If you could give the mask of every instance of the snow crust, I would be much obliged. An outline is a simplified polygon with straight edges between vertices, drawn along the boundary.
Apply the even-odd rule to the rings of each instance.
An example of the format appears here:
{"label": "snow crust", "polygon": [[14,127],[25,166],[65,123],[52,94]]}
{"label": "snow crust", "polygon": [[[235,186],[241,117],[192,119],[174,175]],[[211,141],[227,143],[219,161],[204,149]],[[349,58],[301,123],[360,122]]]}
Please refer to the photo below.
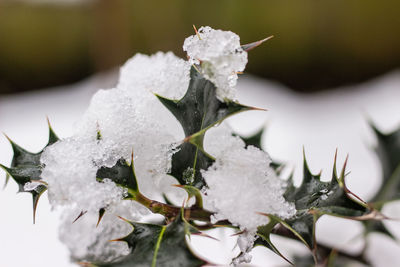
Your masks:
{"label": "snow crust", "polygon": [[183,47],[189,57],[189,61],[193,64],[201,64],[201,70],[205,77],[214,83],[217,88],[217,96],[220,100],[229,99],[235,99],[236,91],[235,87],[237,82],[238,77],[237,73],[244,71],[247,61],[247,52],[242,49],[240,43],[240,39],[238,35],[229,31],[215,30],[207,26],[199,29],[198,34],[189,37],[185,39]]}

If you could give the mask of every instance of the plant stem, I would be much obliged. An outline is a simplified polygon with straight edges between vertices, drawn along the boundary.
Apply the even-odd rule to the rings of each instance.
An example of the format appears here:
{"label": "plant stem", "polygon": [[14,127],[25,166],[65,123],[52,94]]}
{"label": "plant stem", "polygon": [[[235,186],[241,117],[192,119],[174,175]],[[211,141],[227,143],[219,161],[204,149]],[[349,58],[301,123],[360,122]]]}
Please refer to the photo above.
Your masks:
{"label": "plant stem", "polygon": [[[152,200],[140,193],[138,193],[131,199],[136,201],[146,207],[151,211],[165,216],[170,222],[174,218],[180,214],[182,208],[175,206]],[[195,206],[188,208],[184,208],[184,216],[186,220],[195,220],[207,222],[210,222],[210,217],[213,213],[204,209]]]}

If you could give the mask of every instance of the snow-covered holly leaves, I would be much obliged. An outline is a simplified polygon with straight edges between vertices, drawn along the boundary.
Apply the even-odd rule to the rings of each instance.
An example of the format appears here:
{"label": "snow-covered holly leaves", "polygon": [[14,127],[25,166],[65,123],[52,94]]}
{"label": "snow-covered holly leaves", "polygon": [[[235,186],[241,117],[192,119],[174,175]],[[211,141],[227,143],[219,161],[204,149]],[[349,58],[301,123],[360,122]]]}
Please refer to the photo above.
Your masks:
{"label": "snow-covered holly leaves", "polygon": [[12,147],[14,155],[13,156],[10,168],[0,164],[0,167],[7,173],[5,186],[11,176],[19,186],[19,192],[27,192],[32,194],[33,202],[33,222],[35,222],[35,218],[36,208],[40,197],[47,189],[46,184],[40,180],[42,180],[41,175],[43,167],[40,162],[40,157],[44,150],[47,146],[51,145],[59,140],[57,136],[51,127],[50,123],[48,123],[49,131],[49,137],[48,141],[46,145],[41,151],[37,153],[33,153],[26,150],[18,145],[9,138],[7,137]]}
{"label": "snow-covered holly leaves", "polygon": [[192,66],[190,73],[190,81],[188,89],[184,97],[179,100],[175,100],[167,99],[161,96],[157,96],[165,106],[176,118],[180,123],[183,128],[186,137],[183,143],[177,149],[178,151],[172,157],[172,167],[170,173],[173,176],[183,185],[192,185],[199,188],[205,185],[205,181],[201,176],[200,169],[206,170],[214,161],[213,157],[203,150],[203,141],[205,132],[214,125],[220,123],[229,116],[243,111],[257,109],[251,107],[245,106],[233,101],[226,99],[222,101],[217,98],[215,85],[204,77],[198,70],[199,66]]}

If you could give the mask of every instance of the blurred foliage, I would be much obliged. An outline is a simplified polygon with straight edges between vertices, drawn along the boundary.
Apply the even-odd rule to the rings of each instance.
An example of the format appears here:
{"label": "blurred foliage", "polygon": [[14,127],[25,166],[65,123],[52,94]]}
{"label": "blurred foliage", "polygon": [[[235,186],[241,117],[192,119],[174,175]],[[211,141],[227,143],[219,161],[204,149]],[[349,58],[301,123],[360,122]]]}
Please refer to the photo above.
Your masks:
{"label": "blurred foliage", "polygon": [[249,55],[248,72],[279,81],[294,89],[304,91],[335,87],[343,84],[359,82],[400,66],[400,15],[400,0],[346,0],[326,1],[304,0],[297,1],[283,0],[264,0],[242,1],[225,0],[213,1],[209,0],[197,1],[178,0],[172,1],[101,0],[72,4],[31,4],[26,2],[0,1],[0,91],[8,92],[55,85],[78,80],[96,71],[107,69],[121,64],[136,52],[152,53],[159,50],[171,50],[184,57],[181,47],[185,37],[193,33],[192,23],[198,27],[205,25],[233,31],[241,36],[242,43],[248,43],[272,35],[276,37]]}

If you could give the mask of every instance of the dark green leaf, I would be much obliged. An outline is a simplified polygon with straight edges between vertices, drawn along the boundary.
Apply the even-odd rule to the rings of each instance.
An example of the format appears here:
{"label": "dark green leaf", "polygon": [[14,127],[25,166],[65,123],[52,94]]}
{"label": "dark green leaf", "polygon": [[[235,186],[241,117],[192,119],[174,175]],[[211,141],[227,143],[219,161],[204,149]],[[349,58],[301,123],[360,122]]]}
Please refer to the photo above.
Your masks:
{"label": "dark green leaf", "polygon": [[203,144],[204,133],[212,126],[221,122],[228,117],[239,112],[254,109],[226,99],[224,103],[216,98],[216,89],[213,83],[203,77],[201,73],[197,71],[195,67],[192,67],[190,73],[190,81],[188,89],[184,97],[179,100],[172,100],[156,95],[161,102],[176,118],[180,123],[183,128],[186,137],[185,142],[176,149],[180,150],[174,154],[172,158],[172,166],[170,174],[176,178],[181,185],[192,185],[199,188],[205,185],[204,179],[201,177],[200,170],[208,168],[213,163],[213,158],[204,151]]}
{"label": "dark green leaf", "polygon": [[134,198],[139,191],[138,185],[134,169],[133,158],[133,154],[132,156],[131,164],[128,164],[125,159],[121,158],[113,167],[109,168],[104,166],[98,169],[96,176],[98,180],[102,181],[104,179],[109,179],[118,185],[124,187],[128,189],[128,198]]}
{"label": "dark green leaf", "polygon": [[32,194],[33,200],[33,219],[35,223],[35,214],[38,201],[41,195],[45,192],[47,188],[44,184],[38,185],[35,189],[29,190],[24,189],[25,185],[30,182],[41,181],[41,174],[43,166],[41,165],[40,160],[41,155],[46,147],[53,144],[59,140],[57,136],[51,127],[50,123],[48,123],[49,131],[49,139],[46,145],[40,152],[36,153],[29,152],[18,145],[6,136],[10,143],[14,152],[10,168],[0,164],[0,167],[5,170],[7,174],[6,179],[7,184],[9,177],[12,177],[18,185],[19,189],[19,192],[28,192]]}
{"label": "dark green leaf", "polygon": [[203,266],[206,262],[196,257],[189,248],[186,241],[186,235],[190,233],[188,224],[181,216],[177,216],[177,218],[170,224],[166,226],[132,222],[128,222],[133,226],[133,231],[127,236],[117,240],[118,241],[125,241],[132,250],[131,254],[116,262],[105,264],[96,264],[96,266],[103,267],[115,267],[160,266],[164,267],[187,266]]}
{"label": "dark green leaf", "polygon": [[294,202],[297,210],[296,215],[292,218],[285,220],[286,226],[297,233],[311,250],[315,247],[315,224],[319,217],[325,214],[349,218],[357,219],[364,215],[368,214],[370,211],[365,203],[355,200],[349,196],[349,191],[346,187],[344,179],[345,177],[345,170],[346,162],[343,168],[340,177],[337,176],[336,167],[336,155],[331,182],[322,182],[320,179],[320,174],[314,176],[310,171],[304,155],[304,161],[303,180],[300,187],[296,188],[293,184],[293,181],[290,179],[285,195],[286,200],[290,202]]}
{"label": "dark green leaf", "polygon": [[172,158],[172,162],[171,169],[169,174],[176,178],[178,182],[182,185],[192,185],[198,188],[202,188],[205,184],[205,182],[201,175],[200,170],[207,169],[211,166],[214,161],[209,155],[205,153],[195,145],[188,143],[183,143],[178,147],[179,151],[173,154]]}
{"label": "dark green leaf", "polygon": [[246,146],[246,147],[250,145],[254,146],[262,150],[263,150],[262,146],[261,145],[262,137],[265,132],[265,128],[264,127],[252,135],[248,136],[243,136],[236,134],[234,134],[234,136],[238,136],[245,142]]}
{"label": "dark green leaf", "polygon": [[254,246],[262,246],[266,247],[282,258],[290,264],[293,265],[291,261],[286,258],[274,245],[271,241],[270,237],[272,232],[274,228],[279,222],[280,221],[276,220],[274,216],[270,216],[270,221],[267,225],[261,226],[258,228],[257,233],[257,238],[254,243]]}
{"label": "dark green leaf", "polygon": [[378,140],[378,144],[375,150],[381,164],[383,176],[383,179],[380,187],[377,192],[371,200],[374,203],[378,203],[374,208],[381,209],[383,203],[389,201],[400,199],[400,130],[395,131],[389,134],[385,134],[381,133],[378,129],[372,126],[374,130]]}

